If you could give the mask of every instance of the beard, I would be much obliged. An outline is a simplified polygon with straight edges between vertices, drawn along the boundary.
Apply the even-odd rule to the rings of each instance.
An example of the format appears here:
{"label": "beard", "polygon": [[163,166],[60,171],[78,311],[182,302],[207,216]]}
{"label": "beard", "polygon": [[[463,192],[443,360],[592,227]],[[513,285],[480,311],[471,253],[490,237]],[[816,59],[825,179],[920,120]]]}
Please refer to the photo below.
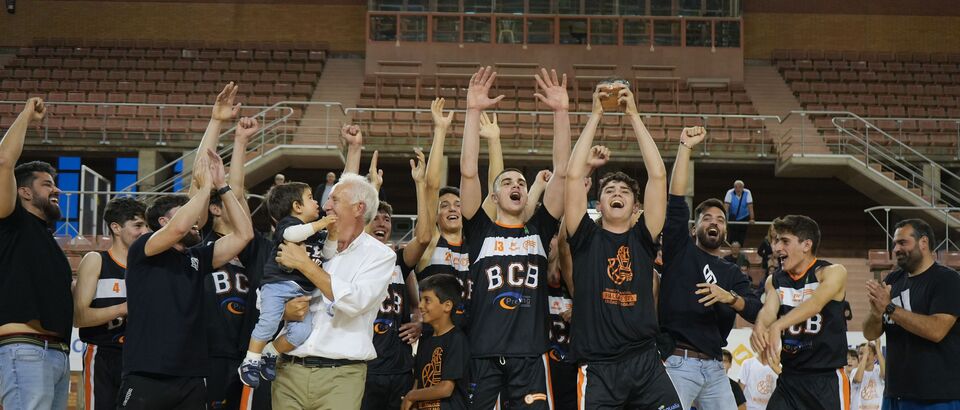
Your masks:
{"label": "beard", "polygon": [[191,229],[181,240],[180,242],[183,246],[189,248],[198,245],[201,241],[200,234],[196,233]]}
{"label": "beard", "polygon": [[50,223],[54,223],[60,220],[62,215],[60,207],[57,205],[52,203],[49,198],[42,199],[37,196],[34,196],[31,202],[35,207],[39,208],[44,215],[47,222]]}
{"label": "beard", "polygon": [[917,268],[918,268],[922,260],[922,255],[918,248],[916,248],[909,253],[905,253],[901,258],[898,254],[896,260],[897,266],[907,272],[913,272]]}
{"label": "beard", "polygon": [[707,249],[714,250],[718,249],[721,245],[723,241],[723,235],[722,231],[718,237],[712,237],[707,234],[707,227],[696,230],[696,236],[698,241],[700,245]]}

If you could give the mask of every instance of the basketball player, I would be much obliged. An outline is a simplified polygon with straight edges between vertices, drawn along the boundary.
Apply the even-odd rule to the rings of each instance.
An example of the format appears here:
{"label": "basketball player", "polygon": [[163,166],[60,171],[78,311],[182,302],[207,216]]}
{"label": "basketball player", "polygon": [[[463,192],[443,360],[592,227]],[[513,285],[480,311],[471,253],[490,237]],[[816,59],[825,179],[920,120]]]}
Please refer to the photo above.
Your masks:
{"label": "basketball player", "polygon": [[761,363],[770,365],[780,376],[768,404],[768,409],[848,409],[850,404],[849,381],[843,368],[846,363],[847,341],[843,304],[847,274],[845,267],[816,258],[821,235],[817,223],[809,217],[801,215],[788,215],[773,221],[776,238],[773,248],[776,256],[780,259],[782,268],[769,277],[765,286],[767,297],[759,315],[751,337],[751,346],[759,353]]}
{"label": "basketball player", "polygon": [[468,310],[471,348],[472,408],[485,409],[493,408],[499,400],[503,408],[552,408],[552,397],[547,379],[549,360],[545,354],[547,350],[547,245],[558,230],[558,218],[562,216],[564,182],[570,147],[568,101],[565,76],[560,82],[555,71],[549,73],[544,69],[535,77],[543,93],[534,95],[554,112],[553,175],[545,190],[543,206],[539,207],[528,221],[523,221],[523,212],[528,200],[527,181],[519,171],[512,169],[505,170],[495,179],[492,199],[497,205],[496,221],[480,210],[483,199],[478,171],[480,112],[495,105],[503,96],[491,98],[487,95],[497,75],[489,66],[481,69],[470,78],[461,162],[461,182],[464,228],[471,259],[470,272],[474,285]]}
{"label": "basketball player", "polygon": [[105,208],[103,219],[109,230],[112,243],[107,251],[90,252],[85,255],[78,268],[76,285],[74,289],[74,325],[79,328],[80,339],[84,342],[82,385],[78,399],[84,403],[84,408],[93,410],[116,409],[116,399],[121,377],[122,351],[127,310],[125,281],[127,252],[131,244],[138,238],[149,231],[144,217],[146,205],[130,197],[117,197],[108,202]]}

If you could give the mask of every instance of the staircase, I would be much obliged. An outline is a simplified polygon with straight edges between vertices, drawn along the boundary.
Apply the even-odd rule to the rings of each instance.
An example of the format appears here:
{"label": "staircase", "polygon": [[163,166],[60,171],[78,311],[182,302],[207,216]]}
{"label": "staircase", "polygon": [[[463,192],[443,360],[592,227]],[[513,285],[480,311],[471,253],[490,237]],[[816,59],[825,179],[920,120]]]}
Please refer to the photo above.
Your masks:
{"label": "staircase", "polygon": [[[363,60],[358,58],[329,58],[311,100],[315,102],[338,102],[343,109],[355,107],[364,81],[364,69]],[[292,143],[297,144],[313,144],[336,145],[339,137],[339,129],[346,119],[342,111],[335,106],[315,105],[308,105],[300,122],[301,126],[295,134]]]}
{"label": "staircase", "polygon": [[[826,154],[830,152],[823,140],[815,131],[815,126],[808,118],[795,115],[787,116],[791,111],[802,110],[800,104],[775,67],[764,61],[745,61],[744,86],[754,105],[760,114],[767,115],[776,115],[782,118],[787,117],[783,123],[778,124],[772,123],[768,125],[771,134],[778,143],[783,144],[791,140],[794,144],[786,144],[787,148],[780,152],[781,158],[800,152],[802,144],[804,152]],[[803,130],[803,144],[799,142],[801,138],[801,130]]]}

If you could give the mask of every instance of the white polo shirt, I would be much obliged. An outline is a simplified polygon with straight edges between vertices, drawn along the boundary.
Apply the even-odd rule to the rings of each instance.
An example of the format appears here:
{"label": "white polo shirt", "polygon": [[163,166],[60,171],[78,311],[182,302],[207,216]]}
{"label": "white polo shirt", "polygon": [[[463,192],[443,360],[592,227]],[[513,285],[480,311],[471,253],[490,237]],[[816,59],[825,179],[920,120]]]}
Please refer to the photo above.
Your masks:
{"label": "white polo shirt", "polygon": [[323,268],[331,277],[334,301],[327,299],[319,290],[315,292],[309,308],[313,315],[311,334],[304,343],[288,354],[299,357],[316,356],[333,359],[361,360],[365,361],[377,358],[373,342],[373,324],[382,301],[386,298],[387,290],[396,260],[396,253],[364,231],[348,247],[323,264]]}

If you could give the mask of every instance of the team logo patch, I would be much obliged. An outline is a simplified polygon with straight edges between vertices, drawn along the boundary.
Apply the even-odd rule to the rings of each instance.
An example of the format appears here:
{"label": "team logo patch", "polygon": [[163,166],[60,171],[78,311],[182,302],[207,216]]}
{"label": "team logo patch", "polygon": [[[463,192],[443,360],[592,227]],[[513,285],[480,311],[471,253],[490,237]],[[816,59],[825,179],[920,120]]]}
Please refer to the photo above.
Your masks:
{"label": "team logo patch", "polygon": [[633,274],[631,264],[630,252],[628,246],[622,246],[618,249],[616,258],[608,258],[608,266],[607,270],[608,276],[616,285],[621,285],[625,282],[633,281]]}
{"label": "team logo patch", "polygon": [[550,349],[548,352],[548,356],[552,361],[559,362],[563,360],[566,356],[566,352],[555,344],[550,347]]}
{"label": "team logo patch", "polygon": [[389,330],[393,323],[393,321],[389,319],[376,319],[374,323],[374,332],[377,334],[386,334]]}
{"label": "team logo patch", "polygon": [[525,395],[523,400],[525,404],[530,405],[537,401],[544,401],[548,400],[546,394],[542,393],[536,393],[532,394],[529,394]]}
{"label": "team logo patch", "polygon": [[245,302],[242,298],[238,297],[232,297],[224,299],[221,303],[221,309],[225,310],[230,313],[236,315],[240,315],[244,314],[245,310]]}
{"label": "team logo patch", "polygon": [[524,301],[524,298],[522,294],[518,292],[505,292],[500,294],[494,299],[494,303],[498,305],[502,308],[506,310],[513,310],[522,305]]}

